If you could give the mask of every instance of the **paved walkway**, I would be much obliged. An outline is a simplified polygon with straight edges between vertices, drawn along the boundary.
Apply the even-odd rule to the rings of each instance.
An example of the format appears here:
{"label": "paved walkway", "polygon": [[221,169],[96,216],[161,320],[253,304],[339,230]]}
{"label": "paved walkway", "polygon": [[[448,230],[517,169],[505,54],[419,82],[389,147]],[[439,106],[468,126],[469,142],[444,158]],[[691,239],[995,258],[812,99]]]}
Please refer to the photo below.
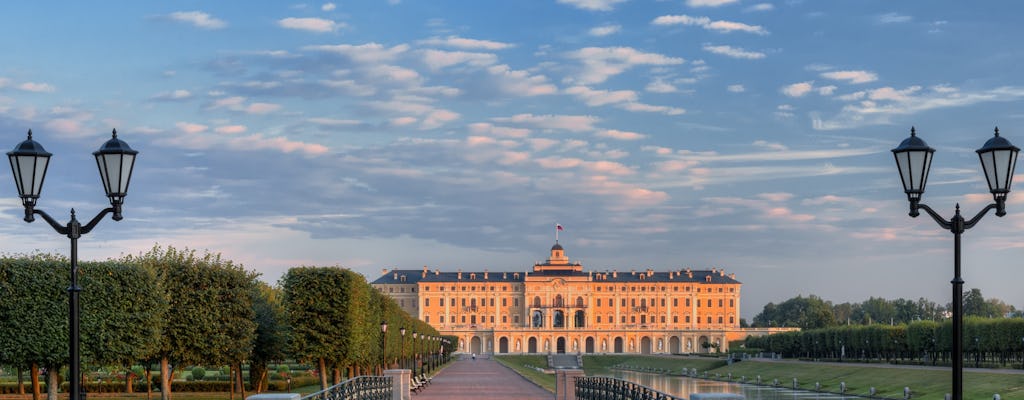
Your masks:
{"label": "paved walkway", "polygon": [[491,359],[478,356],[476,360],[468,359],[453,362],[432,378],[432,383],[420,392],[412,395],[412,400],[458,400],[481,399],[510,400],[550,400],[554,399],[554,394],[521,377],[515,372]]}

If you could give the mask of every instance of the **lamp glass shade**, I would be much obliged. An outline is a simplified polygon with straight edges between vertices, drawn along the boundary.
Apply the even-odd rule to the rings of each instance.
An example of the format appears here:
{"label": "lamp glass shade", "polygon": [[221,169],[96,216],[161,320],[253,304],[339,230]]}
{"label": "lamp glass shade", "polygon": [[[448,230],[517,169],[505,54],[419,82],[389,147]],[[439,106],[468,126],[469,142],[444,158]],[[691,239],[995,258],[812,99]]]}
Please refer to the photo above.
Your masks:
{"label": "lamp glass shade", "polygon": [[29,131],[27,139],[16,146],[14,150],[7,153],[19,195],[22,199],[24,205],[28,207],[34,206],[41,192],[50,159],[52,154],[48,152],[37,142],[33,140],[31,131]]}
{"label": "lamp glass shade", "polygon": [[932,159],[935,149],[931,148],[921,139],[916,136],[916,132],[912,128],[911,137],[906,139],[896,148],[892,150],[897,164],[905,192],[910,200],[919,199],[924,192]]}
{"label": "lamp glass shade", "polygon": [[997,197],[1004,197],[1010,190],[1018,154],[1020,149],[1013,145],[1007,140],[999,135],[998,129],[996,129],[995,136],[987,141],[984,146],[976,151],[979,156],[986,179],[991,193]]}
{"label": "lamp glass shade", "polygon": [[381,326],[381,331],[382,333],[386,333],[388,325],[386,322],[381,322],[380,328]]}
{"label": "lamp glass shade", "polygon": [[117,138],[116,130],[114,130],[111,138],[98,150],[94,152],[101,179],[103,183],[106,194],[113,206],[123,204],[123,199],[127,194],[136,156],[138,152],[130,148],[127,143]]}

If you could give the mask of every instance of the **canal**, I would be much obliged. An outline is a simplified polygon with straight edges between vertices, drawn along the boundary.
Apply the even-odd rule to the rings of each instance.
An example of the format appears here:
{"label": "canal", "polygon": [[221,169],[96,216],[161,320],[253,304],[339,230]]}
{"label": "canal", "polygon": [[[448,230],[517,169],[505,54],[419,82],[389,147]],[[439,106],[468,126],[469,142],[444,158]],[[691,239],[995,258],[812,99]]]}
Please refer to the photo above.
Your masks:
{"label": "canal", "polygon": [[620,379],[631,381],[667,394],[688,399],[692,393],[728,393],[741,394],[748,400],[784,400],[801,399],[805,400],[824,399],[834,400],[839,399],[863,399],[857,396],[788,389],[781,387],[774,387],[716,381],[685,377],[630,371],[616,371],[613,376]]}

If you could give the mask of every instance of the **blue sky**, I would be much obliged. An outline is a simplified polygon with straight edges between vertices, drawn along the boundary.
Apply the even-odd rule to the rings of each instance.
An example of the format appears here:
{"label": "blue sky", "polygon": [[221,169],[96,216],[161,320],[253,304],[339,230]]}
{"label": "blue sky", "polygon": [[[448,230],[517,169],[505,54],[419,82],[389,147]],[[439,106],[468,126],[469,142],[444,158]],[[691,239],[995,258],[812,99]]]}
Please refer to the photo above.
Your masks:
{"label": "blue sky", "polygon": [[[105,221],[80,242],[82,257],[96,259],[141,252],[157,244],[217,251],[275,282],[287,268],[302,265],[344,265],[375,279],[383,267],[521,271],[547,256],[557,222],[567,254],[593,270],[723,268],[745,283],[742,315],[750,319],[767,302],[811,293],[836,302],[861,301],[871,296],[949,301],[953,238],[924,216],[911,220],[890,150],[908,135],[911,125],[937,151],[925,202],[948,216],[958,201],[970,216],[990,201],[975,152],[997,127],[1012,143],[1024,144],[1021,4],[1013,1],[972,2],[934,1],[561,0],[509,2],[403,1],[362,2],[136,2],[8,4],[0,16],[0,129],[12,149],[29,129],[54,157],[39,207],[65,221],[72,206],[89,217],[106,204],[91,156],[113,129],[140,154],[122,222]],[[988,217],[963,237],[965,286],[1024,308],[1020,264],[1024,254],[1024,196],[1011,192],[1006,218]],[[0,189],[0,251],[67,253],[67,241],[40,222],[25,225],[9,170]]]}

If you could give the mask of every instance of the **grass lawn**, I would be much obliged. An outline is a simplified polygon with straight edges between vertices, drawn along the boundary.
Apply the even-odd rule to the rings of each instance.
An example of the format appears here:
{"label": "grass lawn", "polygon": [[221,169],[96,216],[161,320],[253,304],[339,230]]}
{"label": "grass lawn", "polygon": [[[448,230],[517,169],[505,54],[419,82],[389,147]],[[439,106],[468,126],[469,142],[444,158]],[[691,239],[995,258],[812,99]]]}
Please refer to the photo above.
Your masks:
{"label": "grass lawn", "polygon": [[546,368],[547,364],[547,360],[546,356],[538,355],[504,355],[493,357],[496,361],[512,369],[522,376],[543,388],[553,393],[555,392],[555,375],[538,371],[528,366]]}

